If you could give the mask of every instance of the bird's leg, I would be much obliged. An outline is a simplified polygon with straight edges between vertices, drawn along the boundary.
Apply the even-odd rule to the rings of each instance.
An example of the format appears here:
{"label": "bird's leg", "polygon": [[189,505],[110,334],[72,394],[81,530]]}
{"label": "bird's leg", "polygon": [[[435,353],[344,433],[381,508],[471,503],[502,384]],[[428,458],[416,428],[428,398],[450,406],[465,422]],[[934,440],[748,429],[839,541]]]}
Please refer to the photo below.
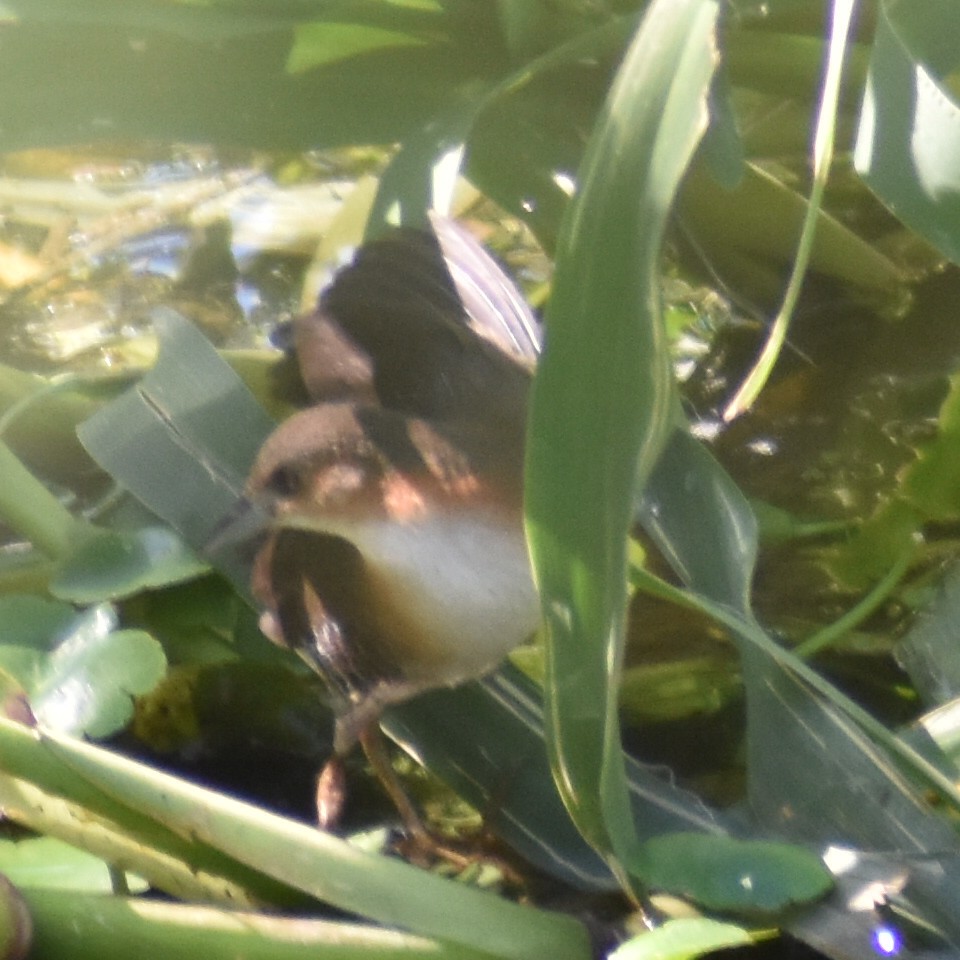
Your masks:
{"label": "bird's leg", "polygon": [[430,868],[440,859],[462,871],[479,862],[485,862],[497,867],[506,881],[518,889],[524,886],[523,876],[513,865],[503,858],[481,850],[473,843],[460,843],[437,836],[428,828],[393,767],[389,757],[384,736],[378,722],[374,721],[365,726],[358,739],[371,766],[399,813],[407,835],[407,842],[396,845],[399,852],[413,863]]}
{"label": "bird's leg", "polygon": [[377,721],[365,725],[359,736],[359,741],[372,769],[397,809],[407,833],[416,845],[428,849],[436,846],[436,841],[428,829],[394,769],[387,751],[383,734]]}

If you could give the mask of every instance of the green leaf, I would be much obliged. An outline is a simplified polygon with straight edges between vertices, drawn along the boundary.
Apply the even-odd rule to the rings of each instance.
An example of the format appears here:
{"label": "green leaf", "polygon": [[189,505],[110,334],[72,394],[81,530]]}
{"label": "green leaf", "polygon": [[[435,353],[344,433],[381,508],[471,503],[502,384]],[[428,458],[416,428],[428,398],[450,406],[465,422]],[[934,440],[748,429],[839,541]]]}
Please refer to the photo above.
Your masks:
{"label": "green leaf", "polygon": [[[710,252],[711,259],[723,270],[728,258],[743,257],[777,267],[791,262],[805,217],[811,209],[810,201],[777,176],[776,172],[753,162],[745,163],[743,178],[734,189],[721,189],[698,160],[684,184],[681,208],[685,222]],[[811,269],[868,292],[889,297],[906,278],[896,264],[830,214],[820,209],[816,211],[816,227],[810,262]]]}
{"label": "green leaf", "polygon": [[[637,517],[683,582],[695,593],[736,610],[745,619],[750,617],[750,592],[757,552],[757,523],[749,504],[733,481],[704,446],[681,427],[673,432],[652,474]],[[689,510],[690,503],[698,504],[698,511]]]}
{"label": "green leaf", "polygon": [[884,0],[878,4],[878,21],[854,156],[856,167],[868,186],[891,208],[898,218],[921,234],[954,262],[960,262],[960,107],[948,79],[958,68],[957,49],[953,40],[960,32],[960,7],[952,0],[916,0],[907,5]]}
{"label": "green leaf", "polygon": [[150,691],[165,673],[166,661],[160,644],[147,633],[137,630],[119,630],[102,636],[79,633],[67,638],[53,651],[42,667],[29,694],[32,711],[43,726],[69,733],[97,738],[107,736],[126,725],[133,713],[133,697]]}
{"label": "green leaf", "polygon": [[384,48],[394,48],[406,46],[423,46],[429,43],[428,39],[397,29],[367,24],[320,21],[298,26],[295,31],[295,40],[287,62],[287,70],[291,73],[300,73],[315,67],[334,63],[339,60]]}
{"label": "green leaf", "polygon": [[66,631],[77,614],[69,604],[31,595],[10,595],[0,597],[0,645],[7,647],[19,647],[40,650],[49,649],[52,638]]}
{"label": "green leaf", "polygon": [[940,582],[935,598],[923,611],[897,647],[897,658],[907,672],[924,701],[931,706],[946,705],[960,695],[960,645],[956,641],[960,628],[960,566],[954,565]]}
{"label": "green leaf", "polygon": [[[82,424],[78,431],[82,443],[102,468],[184,538],[197,551],[212,537],[221,519],[234,507],[244,487],[246,476],[260,446],[275,425],[234,372],[219,356],[207,339],[186,320],[169,310],[159,310],[153,320],[162,343],[158,362],[135,388]],[[218,557],[220,566],[243,592],[247,590],[248,569],[242,557]]]}
{"label": "green leaf", "polygon": [[83,539],[79,547],[70,552],[60,565],[50,584],[50,591],[57,598],[80,604],[119,599],[130,596],[143,590],[169,585],[198,577],[210,568],[198,559],[175,533],[164,527],[147,527],[135,531],[103,532]]}
{"label": "green leaf", "polygon": [[[606,865],[579,835],[554,786],[544,749],[543,714],[538,692],[509,665],[483,681],[453,690],[434,691],[388,713],[384,725],[390,735],[479,810],[486,810],[486,825],[541,869],[581,889],[610,889],[612,878]],[[723,815],[710,810],[697,796],[661,775],[663,770],[626,758],[636,828],[644,839],[668,831],[696,830],[723,831]]]}
{"label": "green leaf", "polygon": [[44,960],[97,960],[128,955],[135,948],[152,957],[201,957],[205,960],[342,960],[349,957],[383,960],[477,960],[488,956],[457,945],[409,933],[346,921],[320,920],[296,915],[218,908],[196,903],[185,904],[159,899],[96,896],[47,890],[25,889],[24,897],[34,921]]}
{"label": "green leaf", "polygon": [[0,472],[4,478],[0,488],[0,518],[17,533],[27,539],[50,558],[57,559],[65,555],[73,539],[87,529],[85,522],[74,518],[64,505],[27,469],[4,442],[0,439]]}
{"label": "green leaf", "polygon": [[0,599],[0,635],[5,641],[0,647],[0,667],[19,683],[38,722],[47,728],[102,738],[126,725],[133,713],[133,696],[151,691],[165,672],[166,660],[158,641],[139,630],[114,630],[116,618],[109,606],[94,607],[77,616],[64,604],[49,603],[33,598],[8,597]]}
{"label": "green leaf", "polygon": [[620,946],[609,955],[609,960],[687,960],[730,947],[749,946],[754,942],[748,931],[735,925],[714,920],[698,918],[671,920],[654,930],[640,934]]}
{"label": "green leaf", "polygon": [[[0,841],[0,873],[19,887],[108,893],[112,892],[112,882],[109,868],[103,860],[90,853],[51,837],[31,837],[26,839]],[[137,882],[138,889],[145,889],[145,884]]]}
{"label": "green leaf", "polygon": [[834,880],[820,858],[804,848],[773,842],[740,840],[735,838],[695,833],[667,834],[648,841],[641,848],[639,872],[651,886],[689,898],[705,908],[721,912],[751,915],[776,915],[791,906],[820,898],[832,889]]}
{"label": "green leaf", "polygon": [[579,176],[580,190],[567,211],[558,245],[555,284],[547,319],[550,335],[533,390],[526,485],[528,535],[548,633],[546,711],[551,759],[564,799],[584,835],[606,856],[627,854],[637,843],[628,801],[618,723],[616,694],[621,666],[625,610],[626,544],[633,502],[659,454],[672,418],[672,383],[660,313],[659,256],[667,214],[687,164],[707,122],[706,98],[716,59],[714,33],[719,7],[708,0],[652,3],[620,69],[592,135]]}
{"label": "green leaf", "polygon": [[[343,910],[500,957],[518,960],[547,955],[560,960],[585,960],[590,954],[585,929],[571,917],[526,907],[415,868],[397,860],[366,853],[329,833],[273,815],[229,796],[217,794],[86,743],[51,734],[36,746],[53,761],[72,771],[85,787],[100,792],[151,822],[170,829],[175,836],[219,852],[221,856],[304,891]],[[0,720],[0,739],[8,741],[19,733]],[[20,743],[25,752],[32,745]]]}

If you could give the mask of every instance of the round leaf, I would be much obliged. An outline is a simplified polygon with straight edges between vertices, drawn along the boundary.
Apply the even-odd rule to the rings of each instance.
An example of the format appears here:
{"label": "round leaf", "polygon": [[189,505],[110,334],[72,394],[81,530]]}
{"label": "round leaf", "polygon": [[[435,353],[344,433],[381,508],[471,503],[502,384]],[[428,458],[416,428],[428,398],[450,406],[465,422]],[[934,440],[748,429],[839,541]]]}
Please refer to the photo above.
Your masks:
{"label": "round leaf", "polygon": [[825,895],[833,886],[832,877],[819,857],[804,848],[766,841],[745,841],[723,836],[681,832],[655,838],[642,845],[638,872],[650,886],[688,897],[708,909],[754,916],[776,914],[795,904],[807,902]]}
{"label": "round leaf", "polygon": [[123,727],[133,714],[133,696],[150,691],[165,673],[166,661],[161,645],[147,633],[137,630],[123,630],[99,635],[73,633],[40,665],[36,682],[30,694],[30,701],[34,714],[41,725],[71,734],[103,737]]}
{"label": "round leaf", "polygon": [[187,580],[206,572],[207,566],[194,555],[173,531],[162,527],[147,527],[134,531],[102,533],[86,540],[66,558],[50,585],[51,592],[57,597],[76,603],[89,603],[123,598],[141,591]]}

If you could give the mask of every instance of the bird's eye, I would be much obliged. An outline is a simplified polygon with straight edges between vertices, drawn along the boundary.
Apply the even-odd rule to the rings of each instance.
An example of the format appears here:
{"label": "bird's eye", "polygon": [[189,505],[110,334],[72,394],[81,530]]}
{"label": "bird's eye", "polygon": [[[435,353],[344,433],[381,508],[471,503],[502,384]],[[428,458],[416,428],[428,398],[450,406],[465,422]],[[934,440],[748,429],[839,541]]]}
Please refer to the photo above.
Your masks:
{"label": "bird's eye", "polygon": [[289,465],[281,465],[275,469],[271,475],[267,484],[267,489],[278,497],[285,498],[296,496],[302,490],[302,479],[300,471]]}

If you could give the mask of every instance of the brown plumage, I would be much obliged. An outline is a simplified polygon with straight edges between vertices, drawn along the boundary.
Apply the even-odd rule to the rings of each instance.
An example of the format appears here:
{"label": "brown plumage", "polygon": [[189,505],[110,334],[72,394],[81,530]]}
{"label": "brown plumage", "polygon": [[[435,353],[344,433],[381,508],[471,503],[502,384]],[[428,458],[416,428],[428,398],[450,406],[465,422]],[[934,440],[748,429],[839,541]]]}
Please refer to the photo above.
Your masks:
{"label": "brown plumage", "polygon": [[284,422],[265,442],[248,481],[248,497],[270,514],[270,534],[256,560],[252,589],[265,610],[261,623],[269,637],[298,651],[328,682],[337,716],[336,751],[339,756],[366,736],[385,708],[433,687],[453,685],[487,672],[536,629],[538,610],[523,535],[521,503],[526,404],[537,339],[536,324],[515,288],[483,250],[455,225],[439,220],[434,233],[404,230],[364,246],[322,295],[315,312],[296,321],[295,342],[303,381],[314,404]]}

